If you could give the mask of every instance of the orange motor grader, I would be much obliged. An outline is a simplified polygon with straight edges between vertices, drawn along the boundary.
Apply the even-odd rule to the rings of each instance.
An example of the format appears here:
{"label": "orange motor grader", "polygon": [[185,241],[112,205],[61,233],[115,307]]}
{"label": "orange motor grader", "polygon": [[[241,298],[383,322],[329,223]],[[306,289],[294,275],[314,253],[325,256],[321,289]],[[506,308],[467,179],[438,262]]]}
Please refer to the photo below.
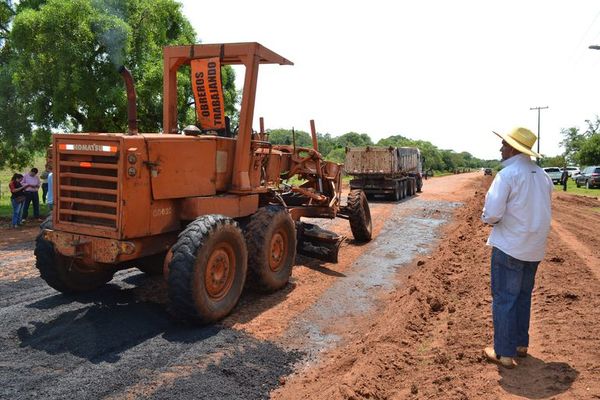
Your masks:
{"label": "orange motor grader", "polygon": [[[294,65],[290,61],[257,43],[231,43],[164,47],[163,110],[163,133],[138,133],[134,84],[130,72],[121,68],[128,92],[128,133],[85,133],[53,135],[52,156],[54,179],[55,206],[36,241],[36,265],[42,278],[56,290],[66,293],[92,290],[108,282],[117,270],[136,267],[147,273],[163,273],[167,281],[171,309],[183,318],[205,323],[219,320],[228,314],[237,303],[248,276],[262,290],[273,291],[285,286],[289,279],[297,250],[301,251],[307,242],[312,249],[324,244],[336,253],[340,239],[337,235],[301,221],[301,217],[320,218],[342,217],[349,220],[355,241],[371,240],[371,218],[365,195],[360,191],[352,191],[345,206],[341,205],[341,165],[324,160],[318,151],[315,128],[312,122],[313,148],[270,144],[261,120],[260,132],[253,132],[252,125],[259,64]],[[197,115],[222,123],[225,118],[218,109],[220,84],[214,77],[220,74],[220,65],[244,65],[245,77],[237,132],[232,133],[229,124],[212,126],[210,122],[179,130],[177,111],[177,70],[185,65],[191,65]],[[304,183],[296,186],[285,183],[294,176]],[[194,73],[195,62],[200,62],[199,70]]]}

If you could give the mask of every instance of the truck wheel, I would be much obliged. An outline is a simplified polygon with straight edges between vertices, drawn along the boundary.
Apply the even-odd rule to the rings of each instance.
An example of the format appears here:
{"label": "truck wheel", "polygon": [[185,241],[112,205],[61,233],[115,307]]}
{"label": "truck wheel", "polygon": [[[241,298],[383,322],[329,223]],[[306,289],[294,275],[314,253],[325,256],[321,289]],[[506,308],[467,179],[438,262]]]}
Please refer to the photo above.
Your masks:
{"label": "truck wheel", "polygon": [[394,197],[394,200],[397,202],[403,198],[402,195],[402,191],[401,182],[397,181],[396,181]]}
{"label": "truck wheel", "polygon": [[367,242],[371,240],[372,236],[372,222],[367,198],[362,190],[352,190],[348,195],[348,199],[347,210],[349,218],[351,230],[356,241],[361,242]]}
{"label": "truck wheel", "polygon": [[[53,243],[43,238],[42,233],[37,236],[34,253],[36,257],[36,267],[40,273],[40,277],[51,287],[63,293],[72,293],[90,291],[103,285],[112,279],[115,270],[109,266],[104,266],[98,265],[95,269],[85,266],[77,259],[65,256],[57,252],[54,247]],[[53,225],[51,215],[40,226],[41,229],[52,229]]]}
{"label": "truck wheel", "polygon": [[423,192],[422,191],[423,182],[421,177],[418,177],[416,183],[417,192],[419,193]]}
{"label": "truck wheel", "polygon": [[248,251],[248,266],[251,280],[262,291],[270,292],[280,289],[286,285],[292,272],[296,254],[296,231],[294,223],[289,214],[283,207],[275,206],[268,206],[259,209],[250,219],[244,230]]}
{"label": "truck wheel", "polygon": [[178,241],[173,247],[173,256],[169,265],[168,282],[168,292],[172,310],[179,317],[199,323],[210,323],[221,319],[228,315],[238,302],[245,282],[247,267],[247,251],[242,232],[237,223],[230,218],[220,215],[206,215],[198,218],[189,224],[179,235]]}

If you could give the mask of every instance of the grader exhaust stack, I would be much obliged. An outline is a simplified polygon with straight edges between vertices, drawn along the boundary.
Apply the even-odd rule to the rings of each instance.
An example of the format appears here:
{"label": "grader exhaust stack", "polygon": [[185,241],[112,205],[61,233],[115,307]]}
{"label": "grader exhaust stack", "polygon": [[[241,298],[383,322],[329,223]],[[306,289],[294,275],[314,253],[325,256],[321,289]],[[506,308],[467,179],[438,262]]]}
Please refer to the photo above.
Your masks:
{"label": "grader exhaust stack", "polygon": [[138,135],[137,120],[137,116],[136,95],[133,78],[129,70],[125,66],[121,66],[118,71],[122,76],[125,82],[127,94],[128,109],[128,135]]}

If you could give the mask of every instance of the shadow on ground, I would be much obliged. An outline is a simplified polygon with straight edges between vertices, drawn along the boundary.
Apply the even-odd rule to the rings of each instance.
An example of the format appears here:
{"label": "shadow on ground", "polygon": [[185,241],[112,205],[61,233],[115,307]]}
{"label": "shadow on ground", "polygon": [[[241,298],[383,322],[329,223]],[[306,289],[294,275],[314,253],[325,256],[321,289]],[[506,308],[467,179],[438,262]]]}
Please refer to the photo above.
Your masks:
{"label": "shadow on ground", "polygon": [[163,305],[138,301],[132,289],[123,289],[116,285],[108,285],[98,291],[78,296],[66,296],[58,294],[29,305],[28,307],[45,310],[63,306],[73,303],[82,303],[84,307],[66,311],[49,321],[30,321],[16,331],[21,342],[20,347],[29,347],[47,352],[52,355],[67,353],[94,363],[106,362],[113,363],[118,361],[121,353],[151,338],[161,335],[169,341],[195,342],[204,340],[218,333],[221,328],[217,325],[204,327],[191,327],[178,323],[171,318]]}
{"label": "shadow on ground", "polygon": [[507,392],[516,395],[531,399],[536,399],[549,398],[560,394],[567,391],[580,373],[565,362],[547,362],[535,357],[529,356],[523,360],[519,359],[519,364],[517,368],[510,370],[499,367],[501,378],[499,382],[501,387]]}
{"label": "shadow on ground", "polygon": [[[118,361],[122,353],[149,339],[159,336],[171,342],[193,343],[205,340],[215,335],[225,328],[219,324],[199,326],[175,319],[169,311],[165,284],[160,277],[147,277],[143,274],[135,274],[120,281],[116,280],[93,292],[76,295],[56,294],[27,305],[26,309],[47,310],[66,309],[50,320],[39,321],[39,314],[36,320],[25,321],[16,331],[21,348],[28,347],[44,351],[52,355],[67,353],[94,363],[108,362],[113,363]],[[245,289],[240,302],[229,318],[248,321],[270,308],[285,300],[296,285],[288,284],[284,289],[269,295],[255,291],[250,287]],[[134,287],[123,287],[123,283]],[[237,313],[243,306],[244,312]]]}

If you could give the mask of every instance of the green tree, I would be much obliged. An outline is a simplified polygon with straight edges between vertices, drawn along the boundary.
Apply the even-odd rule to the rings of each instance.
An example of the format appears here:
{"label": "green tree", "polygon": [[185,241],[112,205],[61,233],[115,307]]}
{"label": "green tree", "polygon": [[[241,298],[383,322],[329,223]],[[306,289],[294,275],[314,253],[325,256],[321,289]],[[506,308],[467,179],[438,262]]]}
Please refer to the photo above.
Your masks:
{"label": "green tree", "polygon": [[25,9],[16,15],[10,37],[15,54],[13,80],[20,96],[29,99],[29,106],[34,124],[50,128],[69,128],[85,131],[114,132],[124,131],[126,126],[126,95],[117,68],[124,64],[130,68],[135,79],[138,101],[139,128],[143,131],[156,131],[161,128],[162,110],[162,100],[159,95],[162,88],[162,76],[161,49],[164,45],[189,43],[194,41],[195,34],[189,23],[181,14],[180,5],[171,0],[94,1],[90,0],[50,0],[37,9]]}
{"label": "green tree", "polygon": [[337,140],[328,133],[325,134],[317,133],[317,139],[318,143],[319,151],[324,157],[331,152],[334,148],[338,146],[337,144]]}
{"label": "green tree", "polygon": [[441,152],[438,148],[428,141],[416,140],[411,144],[419,149],[424,160],[424,170],[435,170],[440,171],[445,170],[446,166],[442,158]]}
{"label": "green tree", "polygon": [[540,164],[541,167],[559,167],[561,168],[565,166],[565,158],[562,154],[557,156],[549,157],[545,157],[541,159]]}
{"label": "green tree", "polygon": [[[0,54],[0,101],[10,106],[0,110],[0,138],[4,147],[32,150],[42,148],[48,144],[50,132],[54,130],[112,132],[124,132],[127,126],[126,109],[126,95],[123,82],[117,70],[120,65],[126,65],[131,71],[136,83],[139,126],[140,131],[153,132],[162,130],[162,46],[195,43],[195,32],[181,11],[181,5],[174,0],[23,0],[15,7],[10,1],[4,0],[0,9],[0,35],[2,48]],[[181,125],[195,122],[189,68],[183,68],[178,75],[178,106]],[[235,107],[238,97],[233,69],[223,68],[224,94],[226,113],[236,118],[237,112]],[[3,154],[0,164],[22,161],[23,157],[8,159]]]}
{"label": "green tree", "polygon": [[302,131],[294,130],[294,134],[292,134],[292,130],[284,129],[274,129],[272,130],[267,130],[269,137],[270,142],[274,144],[292,145],[294,142],[294,135],[295,137],[295,145],[298,147],[312,147],[312,141],[311,136],[309,133]]}
{"label": "green tree", "polygon": [[594,133],[583,143],[580,149],[579,154],[579,160],[582,165],[600,165],[600,133]]}
{"label": "green tree", "polygon": [[561,129],[561,134],[564,138],[560,143],[565,149],[565,155],[569,163],[578,164],[580,163],[579,158],[579,152],[582,146],[586,139],[585,135],[579,132],[579,128],[574,127],[567,128]]}
{"label": "green tree", "polygon": [[336,162],[339,163],[344,163],[345,161],[345,156],[346,152],[344,147],[339,147],[330,151],[325,158],[330,161]]}
{"label": "green tree", "polygon": [[377,146],[386,146],[405,147],[409,147],[414,145],[414,141],[403,136],[399,135],[394,135],[389,137],[382,139],[377,142]]}
{"label": "green tree", "polygon": [[361,134],[354,132],[348,132],[336,138],[337,147],[355,147],[373,145],[373,142],[368,134]]}

